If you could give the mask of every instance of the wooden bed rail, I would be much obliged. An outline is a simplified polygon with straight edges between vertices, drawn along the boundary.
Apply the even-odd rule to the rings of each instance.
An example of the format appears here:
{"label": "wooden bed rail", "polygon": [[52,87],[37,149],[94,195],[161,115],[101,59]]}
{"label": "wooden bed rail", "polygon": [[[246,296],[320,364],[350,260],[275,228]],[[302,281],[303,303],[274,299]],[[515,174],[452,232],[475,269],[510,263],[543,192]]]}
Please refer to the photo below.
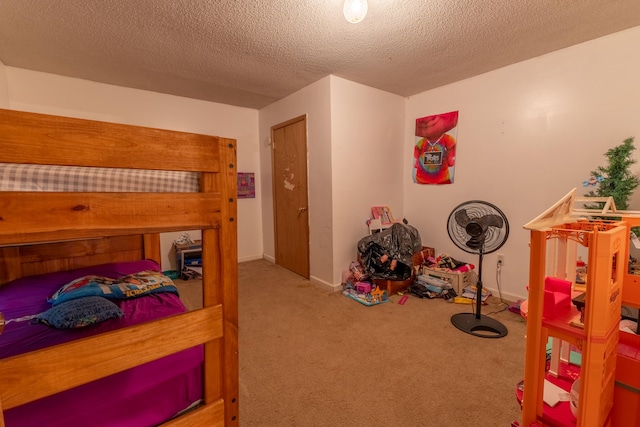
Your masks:
{"label": "wooden bed rail", "polygon": [[162,424],[162,427],[199,427],[203,426],[212,427],[221,427],[225,425],[224,401],[221,399],[202,406],[186,414]]}
{"label": "wooden bed rail", "polygon": [[160,243],[160,234],[153,234],[117,236],[30,245],[0,247],[0,286],[10,281],[23,277],[76,269],[102,264],[144,259],[161,260]]}
{"label": "wooden bed rail", "polygon": [[3,151],[0,155],[0,162],[74,166],[172,170],[177,171],[220,172],[220,154],[216,146],[221,138],[213,136],[104,122],[0,109],[0,145]]}
{"label": "wooden bed rail", "polygon": [[51,241],[58,241],[153,232],[176,231],[176,222],[180,223],[183,230],[214,228],[219,226],[221,201],[219,193],[43,193],[23,192],[0,192],[0,245],[24,244]]}
{"label": "wooden bed rail", "polygon": [[[0,364],[0,376],[2,383],[0,390],[0,400],[5,410],[105,377],[182,350],[220,338],[222,334],[222,306],[218,305],[154,321],[51,347],[14,357],[4,358]],[[82,365],[64,363],[78,358],[84,362]],[[132,353],[130,348],[136,348],[136,352]]]}

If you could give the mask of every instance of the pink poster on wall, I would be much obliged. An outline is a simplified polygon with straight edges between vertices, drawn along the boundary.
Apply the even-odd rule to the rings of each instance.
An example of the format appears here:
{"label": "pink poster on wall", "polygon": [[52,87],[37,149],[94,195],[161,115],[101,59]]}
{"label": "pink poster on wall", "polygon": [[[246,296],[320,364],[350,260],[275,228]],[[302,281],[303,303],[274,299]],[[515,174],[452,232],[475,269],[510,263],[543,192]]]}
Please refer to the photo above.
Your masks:
{"label": "pink poster on wall", "polygon": [[255,198],[255,173],[249,173],[237,172],[237,185],[238,199]]}
{"label": "pink poster on wall", "polygon": [[416,141],[414,148],[413,182],[420,184],[450,184],[454,182],[454,173],[458,116],[458,111],[417,118],[415,131]]}

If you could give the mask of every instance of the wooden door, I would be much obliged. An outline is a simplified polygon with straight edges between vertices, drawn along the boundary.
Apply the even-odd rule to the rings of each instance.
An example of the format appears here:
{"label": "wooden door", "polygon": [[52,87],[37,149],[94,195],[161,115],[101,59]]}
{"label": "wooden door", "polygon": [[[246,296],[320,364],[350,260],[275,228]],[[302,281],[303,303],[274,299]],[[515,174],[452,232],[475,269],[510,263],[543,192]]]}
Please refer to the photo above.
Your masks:
{"label": "wooden door", "polygon": [[271,128],[273,184],[274,218],[275,262],[280,265],[304,277],[309,279],[309,230],[307,162],[306,116],[301,116],[275,126]]}

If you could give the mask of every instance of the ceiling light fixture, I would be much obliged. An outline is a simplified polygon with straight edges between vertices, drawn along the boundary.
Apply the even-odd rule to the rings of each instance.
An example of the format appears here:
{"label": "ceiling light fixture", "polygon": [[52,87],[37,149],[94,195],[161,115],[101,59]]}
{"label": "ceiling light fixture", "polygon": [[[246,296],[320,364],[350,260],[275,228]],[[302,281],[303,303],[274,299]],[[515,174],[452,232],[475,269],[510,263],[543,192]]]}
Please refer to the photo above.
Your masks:
{"label": "ceiling light fixture", "polygon": [[343,11],[346,20],[352,23],[358,23],[362,21],[365,17],[368,11],[368,7],[367,0],[345,0]]}

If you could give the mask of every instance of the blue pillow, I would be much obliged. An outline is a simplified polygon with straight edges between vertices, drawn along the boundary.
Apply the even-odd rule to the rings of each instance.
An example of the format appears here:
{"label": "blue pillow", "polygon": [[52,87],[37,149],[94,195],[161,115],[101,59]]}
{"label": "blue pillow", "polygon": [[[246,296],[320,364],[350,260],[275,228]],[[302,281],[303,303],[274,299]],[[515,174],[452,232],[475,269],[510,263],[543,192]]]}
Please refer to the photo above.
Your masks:
{"label": "blue pillow", "polygon": [[39,322],[55,328],[62,329],[80,328],[102,322],[109,319],[120,318],[123,316],[122,310],[113,302],[103,297],[95,296],[88,296],[61,303],[40,314],[36,319]]}

